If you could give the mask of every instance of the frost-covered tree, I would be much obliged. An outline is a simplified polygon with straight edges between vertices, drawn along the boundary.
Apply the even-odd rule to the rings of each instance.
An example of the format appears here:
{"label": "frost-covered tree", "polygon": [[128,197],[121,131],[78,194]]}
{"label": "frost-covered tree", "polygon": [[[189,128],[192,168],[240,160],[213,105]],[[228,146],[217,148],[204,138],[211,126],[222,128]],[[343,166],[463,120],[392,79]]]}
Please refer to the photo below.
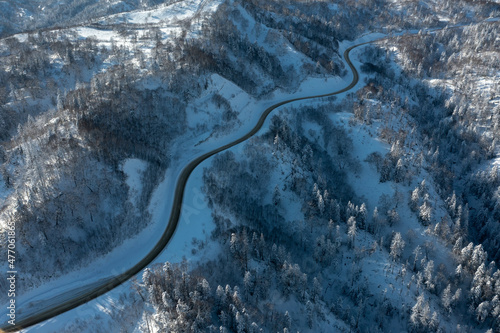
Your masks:
{"label": "frost-covered tree", "polygon": [[309,328],[311,329],[313,328],[314,318],[314,306],[312,302],[311,301],[307,301],[306,306],[306,321]]}
{"label": "frost-covered tree", "polygon": [[412,328],[417,332],[426,332],[429,328],[431,317],[429,303],[424,299],[424,295],[420,294],[417,298],[417,302],[412,308],[410,314],[410,323]]}
{"label": "frost-covered tree", "polygon": [[419,186],[412,191],[410,199],[410,203],[409,205],[412,211],[416,212],[418,210],[420,199],[420,191]]}
{"label": "frost-covered tree", "polygon": [[419,208],[419,219],[421,223],[425,226],[427,226],[431,223],[432,215],[432,208],[430,203],[430,199],[428,194],[425,194],[423,201],[423,203]]}
{"label": "frost-covered tree", "polygon": [[352,216],[348,219],[347,223],[348,225],[348,230],[347,234],[349,241],[349,245],[352,247],[356,246],[355,245],[355,240],[357,233],[356,219]]}
{"label": "frost-covered tree", "polygon": [[393,237],[390,247],[390,256],[394,259],[392,260],[397,261],[401,256],[403,252],[405,246],[405,242],[402,238],[401,234],[398,232],[396,232]]}
{"label": "frost-covered tree", "polygon": [[453,298],[453,296],[451,292],[451,286],[449,283],[446,288],[443,291],[441,297],[441,301],[443,306],[445,310],[449,313],[452,311],[451,306]]}
{"label": "frost-covered tree", "polygon": [[318,209],[321,215],[324,213],[325,209],[325,203],[323,197],[318,190],[317,199],[317,203]]}
{"label": "frost-covered tree", "polygon": [[434,261],[433,260],[429,260],[426,264],[424,271],[423,278],[424,276],[424,281],[426,288],[430,291],[434,291],[435,287],[434,263]]}
{"label": "frost-covered tree", "polygon": [[366,204],[363,202],[359,208],[359,210],[357,218],[358,225],[360,229],[365,229],[366,227],[368,213],[367,211]]}

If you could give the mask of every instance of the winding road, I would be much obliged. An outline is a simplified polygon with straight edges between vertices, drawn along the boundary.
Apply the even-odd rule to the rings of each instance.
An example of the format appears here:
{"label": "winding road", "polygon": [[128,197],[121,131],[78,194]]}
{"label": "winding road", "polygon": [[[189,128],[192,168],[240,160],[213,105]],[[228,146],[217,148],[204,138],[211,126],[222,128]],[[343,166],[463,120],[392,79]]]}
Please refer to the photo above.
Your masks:
{"label": "winding road", "polygon": [[14,332],[35,325],[79,306],[102,295],[120,285],[137,274],[155,259],[162,251],[172,237],[177,227],[181,211],[186,183],[193,170],[203,161],[216,154],[239,144],[245,141],[257,133],[262,127],[266,119],[271,112],[279,107],[293,102],[331,96],[343,93],[352,89],[359,82],[359,76],[358,72],[350,60],[349,55],[353,49],[366,44],[372,43],[377,41],[371,41],[352,46],[345,50],[343,55],[345,60],[353,74],[353,78],[350,84],[341,90],[325,94],[290,99],[280,102],[269,107],[263,112],[255,126],[247,133],[238,139],[208,152],[200,156],[193,160],[183,168],[177,180],[174,195],[173,206],[167,226],[159,241],[149,253],[142,260],[126,271],[113,277],[104,279],[90,286],[86,286],[79,290],[71,291],[72,299],[66,300],[59,304],[51,306],[49,303],[47,308],[37,313],[31,314],[24,318],[17,317],[15,326],[4,326],[0,328],[0,331],[7,332]]}

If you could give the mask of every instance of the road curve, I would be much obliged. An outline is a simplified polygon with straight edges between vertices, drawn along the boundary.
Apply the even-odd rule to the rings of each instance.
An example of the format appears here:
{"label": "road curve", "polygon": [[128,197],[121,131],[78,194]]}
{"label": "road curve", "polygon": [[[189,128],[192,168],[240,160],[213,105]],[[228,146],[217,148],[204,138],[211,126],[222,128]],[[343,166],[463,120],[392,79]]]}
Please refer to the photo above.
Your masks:
{"label": "road curve", "polygon": [[353,74],[353,78],[350,84],[341,90],[325,94],[289,99],[273,105],[267,108],[262,114],[257,123],[248,133],[236,140],[206,153],[198,157],[185,166],[181,172],[176,184],[171,214],[166,228],[159,241],[149,253],[139,262],[131,268],[124,272],[111,278],[98,282],[97,285],[93,285],[91,290],[83,291],[76,293],[75,297],[56,306],[44,310],[38,313],[31,315],[26,318],[18,319],[15,326],[4,326],[0,328],[0,332],[14,332],[37,324],[54,317],[79,306],[102,295],[120,285],[131,278],[138,273],[155,259],[166,246],[173,235],[177,227],[180,215],[186,183],[193,170],[202,162],[208,158],[216,154],[239,144],[245,141],[254,135],[260,130],[269,114],[278,107],[297,101],[326,97],[343,93],[352,89],[359,82],[359,74],[349,58],[349,54],[353,49],[363,45],[375,42],[371,41],[352,46],[345,50],[343,56],[350,69]]}

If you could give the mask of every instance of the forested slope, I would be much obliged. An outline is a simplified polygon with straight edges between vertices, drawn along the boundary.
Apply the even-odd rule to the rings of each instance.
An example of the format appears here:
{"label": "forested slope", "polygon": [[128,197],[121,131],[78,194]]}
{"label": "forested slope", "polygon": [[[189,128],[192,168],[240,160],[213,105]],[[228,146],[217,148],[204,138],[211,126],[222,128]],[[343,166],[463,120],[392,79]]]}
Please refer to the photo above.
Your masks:
{"label": "forested slope", "polygon": [[[214,75],[235,83],[251,98],[269,95],[274,89],[293,90],[307,76],[313,74],[339,73],[342,66],[337,50],[330,50],[331,62],[314,66],[317,61],[299,53],[294,55],[288,66],[284,68],[285,50],[292,45],[275,30],[244,17],[249,14],[241,7],[234,9],[223,3],[213,15],[209,10],[203,15],[211,19],[200,19],[201,6],[181,3],[172,5],[174,10],[192,10],[193,20],[172,21],[166,26],[155,24],[123,24],[120,16],[96,27],[56,29],[10,37],[2,41],[2,80],[10,83],[2,89],[2,130],[3,220],[15,222],[18,231],[19,268],[25,272],[19,283],[23,290],[88,263],[91,259],[105,254],[117,245],[146,226],[149,220],[148,203],[151,192],[169,165],[172,145],[194,135],[204,136],[238,128],[238,110],[233,110],[230,101],[213,91]],[[128,159],[139,159],[147,162],[147,170],[141,175],[144,185],[138,203],[130,202],[122,165]],[[213,94],[207,105],[214,109],[208,124],[196,119],[188,125],[188,107],[207,94]],[[253,23],[253,33],[249,35],[245,29]],[[222,119],[226,124],[215,124],[213,119]],[[135,215],[134,205],[139,208],[140,218]]]}
{"label": "forested slope", "polygon": [[[340,55],[347,44],[370,33],[396,33],[409,29],[423,30],[411,36],[394,37],[355,52],[363,73],[361,89],[347,95],[290,107],[272,116],[269,127],[241,146],[215,156],[203,173],[203,192],[212,212],[213,233],[195,251],[202,251],[208,242],[222,249],[205,262],[166,263],[148,268],[125,297],[125,305],[108,310],[112,317],[90,316],[66,325],[67,332],[106,330],[249,332],[268,331],[406,331],[481,332],[498,329],[500,315],[498,258],[499,176],[496,166],[498,126],[498,23],[478,23],[499,13],[499,5],[493,2],[387,1],[249,1],[111,2],[104,7],[89,1],[73,2],[66,9],[42,11],[34,2],[23,5],[38,18],[30,24],[11,25],[5,20],[3,34],[31,31],[0,40],[0,81],[8,83],[0,87],[0,214],[2,223],[15,222],[18,234],[19,289],[24,291],[88,264],[127,240],[151,223],[150,196],[186,142],[203,142],[241,130],[255,110],[252,101],[273,101],[275,94],[294,94],[305,79],[350,78]],[[124,165],[131,160],[141,160],[146,169],[138,174],[143,184],[139,194],[133,194]],[[458,23],[466,26],[430,32],[425,30]],[[10,11],[21,12],[21,4],[9,3]],[[57,25],[65,28],[30,30]]]}

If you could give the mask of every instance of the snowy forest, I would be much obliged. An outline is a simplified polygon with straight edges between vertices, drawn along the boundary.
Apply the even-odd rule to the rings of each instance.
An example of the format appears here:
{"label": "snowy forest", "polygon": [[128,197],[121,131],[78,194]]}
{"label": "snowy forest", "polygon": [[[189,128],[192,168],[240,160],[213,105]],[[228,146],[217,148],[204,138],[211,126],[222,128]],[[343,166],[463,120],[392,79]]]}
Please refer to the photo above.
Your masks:
{"label": "snowy forest", "polygon": [[[72,278],[119,252],[155,246],[145,234],[166,227],[168,219],[157,212],[168,202],[176,180],[169,178],[197,155],[245,135],[268,106],[287,100],[338,91],[349,85],[354,75],[343,54],[348,48],[362,43],[348,54],[359,73],[359,81],[349,90],[334,96],[300,100],[272,110],[260,130],[246,140],[212,156],[196,168],[186,188],[180,222],[188,212],[190,225],[178,226],[169,243],[184,242],[182,249],[168,245],[161,256],[121,286],[79,307],[25,331],[29,332],[500,332],[500,200],[500,48],[499,3],[495,1],[417,1],[189,0],[64,1],[67,5],[32,0],[0,2],[0,249],[7,254],[8,225],[16,225],[17,294],[24,303],[42,304],[37,295],[50,286],[70,283]],[[189,208],[191,188],[202,198],[200,209]],[[7,304],[8,280],[1,279],[1,304]],[[116,259],[109,259],[109,274],[125,270]],[[6,273],[8,261],[0,262]]]}

